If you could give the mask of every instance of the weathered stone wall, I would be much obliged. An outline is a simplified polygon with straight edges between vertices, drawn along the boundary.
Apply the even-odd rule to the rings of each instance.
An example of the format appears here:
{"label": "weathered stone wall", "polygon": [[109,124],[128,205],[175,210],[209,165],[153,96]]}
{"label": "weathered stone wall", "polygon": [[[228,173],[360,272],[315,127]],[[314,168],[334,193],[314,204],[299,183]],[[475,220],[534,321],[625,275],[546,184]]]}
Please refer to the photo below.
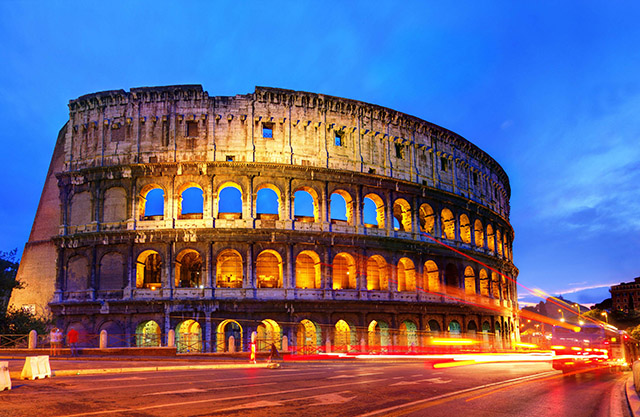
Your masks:
{"label": "weathered stone wall", "polygon": [[[200,322],[209,341],[215,338],[214,323],[226,323],[228,319],[258,321],[265,319],[295,323],[305,319],[328,326],[341,318],[359,327],[376,317],[395,329],[409,320],[422,331],[430,320],[445,329],[453,319],[471,331],[485,321],[493,330],[506,329],[517,334],[515,269],[512,252],[513,232],[508,220],[510,190],[507,175],[491,157],[455,133],[408,115],[367,103],[310,93],[259,87],[253,94],[212,98],[198,86],[174,86],[100,92],[70,101],[70,120],[60,134],[31,236],[18,273],[29,289],[15,292],[13,306],[49,304],[62,326],[75,326],[96,333],[103,329],[117,329],[130,336],[141,324],[153,319],[166,331],[189,318]],[[226,213],[220,210],[221,193],[228,186],[241,193],[241,213]],[[277,193],[277,213],[257,213],[257,194],[267,188]],[[202,212],[182,213],[184,191],[191,188],[202,190]],[[303,189],[313,197],[314,216],[295,216],[295,193]],[[303,286],[297,280],[297,261],[307,253],[316,275]],[[147,198],[152,190],[162,190],[164,203],[161,214],[146,215]],[[336,220],[332,214],[331,195],[340,195],[346,202],[347,220]],[[363,210],[367,198],[376,204],[377,224],[366,224]],[[433,241],[434,237],[510,278],[501,278],[493,271]],[[238,285],[223,281],[223,274],[241,274]],[[231,270],[222,265],[235,255],[240,259]],[[372,288],[367,276],[369,272],[380,279]],[[188,270],[188,252],[198,262]],[[180,272],[193,271],[192,279]]]}

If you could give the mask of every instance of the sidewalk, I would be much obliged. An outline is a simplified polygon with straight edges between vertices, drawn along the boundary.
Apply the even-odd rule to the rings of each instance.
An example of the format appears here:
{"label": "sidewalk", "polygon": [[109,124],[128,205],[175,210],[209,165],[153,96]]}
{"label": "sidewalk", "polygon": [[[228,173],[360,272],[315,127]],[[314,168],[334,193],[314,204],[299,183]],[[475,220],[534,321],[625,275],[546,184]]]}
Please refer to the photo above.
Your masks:
{"label": "sidewalk", "polygon": [[629,406],[631,412],[634,417],[640,417],[640,397],[635,389],[634,381],[631,375],[626,382],[626,395]]}
{"label": "sidewalk", "polygon": [[[64,356],[50,357],[49,360],[52,376],[60,376],[83,375],[103,373],[149,372],[188,369],[217,369],[250,368],[267,368],[267,363],[262,359],[256,364],[249,363],[248,359],[222,356],[209,356],[200,355],[196,356],[175,357],[147,356],[122,356],[112,357],[84,356],[76,357]],[[4,355],[0,353],[0,361],[8,361],[10,376],[12,380],[19,380],[27,355]]]}

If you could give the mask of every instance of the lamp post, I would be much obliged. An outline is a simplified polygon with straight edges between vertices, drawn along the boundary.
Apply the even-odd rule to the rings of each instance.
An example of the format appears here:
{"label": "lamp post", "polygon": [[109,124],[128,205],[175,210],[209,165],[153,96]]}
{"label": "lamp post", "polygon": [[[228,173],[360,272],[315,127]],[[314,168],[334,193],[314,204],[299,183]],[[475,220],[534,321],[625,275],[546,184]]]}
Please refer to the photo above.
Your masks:
{"label": "lamp post", "polygon": [[601,316],[604,316],[605,318],[606,323],[608,323],[608,313],[605,311],[601,313]]}
{"label": "lamp post", "polygon": [[584,321],[579,317],[581,316],[580,309],[580,305],[576,303],[572,305],[577,308],[578,312],[578,321],[579,325],[583,325],[584,323]]}
{"label": "lamp post", "polygon": [[565,322],[564,313],[561,309],[558,309],[558,311],[561,315],[560,321],[563,322]]}

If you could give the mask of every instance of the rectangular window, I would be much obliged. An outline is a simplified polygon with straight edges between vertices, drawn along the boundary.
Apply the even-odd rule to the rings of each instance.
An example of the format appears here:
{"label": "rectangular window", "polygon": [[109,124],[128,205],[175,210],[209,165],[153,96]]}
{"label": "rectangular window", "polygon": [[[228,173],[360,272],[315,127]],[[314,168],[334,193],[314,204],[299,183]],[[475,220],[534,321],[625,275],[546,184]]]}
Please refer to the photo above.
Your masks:
{"label": "rectangular window", "polygon": [[187,137],[197,137],[199,132],[198,131],[198,122],[196,121],[187,121],[186,125],[187,131],[186,133]]}
{"label": "rectangular window", "polygon": [[235,156],[233,155],[226,155],[226,161],[229,162],[233,162],[235,160]]}
{"label": "rectangular window", "polygon": [[404,159],[405,155],[404,154],[404,147],[403,145],[399,143],[395,143],[396,158],[403,159]]}
{"label": "rectangular window", "polygon": [[476,172],[474,172],[473,175],[473,182],[474,186],[477,186],[478,184],[478,176]]}
{"label": "rectangular window", "polygon": [[344,133],[340,131],[334,131],[334,145],[337,146],[342,147],[343,145],[343,141]]}
{"label": "rectangular window", "polygon": [[448,171],[448,162],[449,162],[447,158],[446,157],[442,157],[440,158],[441,162],[441,170],[445,172]]}
{"label": "rectangular window", "polygon": [[263,123],[262,128],[262,134],[263,138],[268,139],[272,139],[273,137],[273,127],[274,127],[272,123]]}

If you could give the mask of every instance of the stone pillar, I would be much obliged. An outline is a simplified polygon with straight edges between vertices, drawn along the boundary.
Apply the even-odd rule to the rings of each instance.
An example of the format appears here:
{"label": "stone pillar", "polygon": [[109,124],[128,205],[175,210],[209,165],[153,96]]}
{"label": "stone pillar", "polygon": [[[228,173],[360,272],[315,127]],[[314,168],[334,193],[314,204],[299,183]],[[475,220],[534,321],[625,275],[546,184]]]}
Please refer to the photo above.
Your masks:
{"label": "stone pillar", "polygon": [[100,332],[99,341],[99,348],[102,349],[106,349],[107,347],[108,335],[107,330],[104,330],[104,329]]}
{"label": "stone pillar", "polygon": [[37,334],[36,330],[32,330],[29,332],[28,341],[28,349],[36,349],[37,347]]}

